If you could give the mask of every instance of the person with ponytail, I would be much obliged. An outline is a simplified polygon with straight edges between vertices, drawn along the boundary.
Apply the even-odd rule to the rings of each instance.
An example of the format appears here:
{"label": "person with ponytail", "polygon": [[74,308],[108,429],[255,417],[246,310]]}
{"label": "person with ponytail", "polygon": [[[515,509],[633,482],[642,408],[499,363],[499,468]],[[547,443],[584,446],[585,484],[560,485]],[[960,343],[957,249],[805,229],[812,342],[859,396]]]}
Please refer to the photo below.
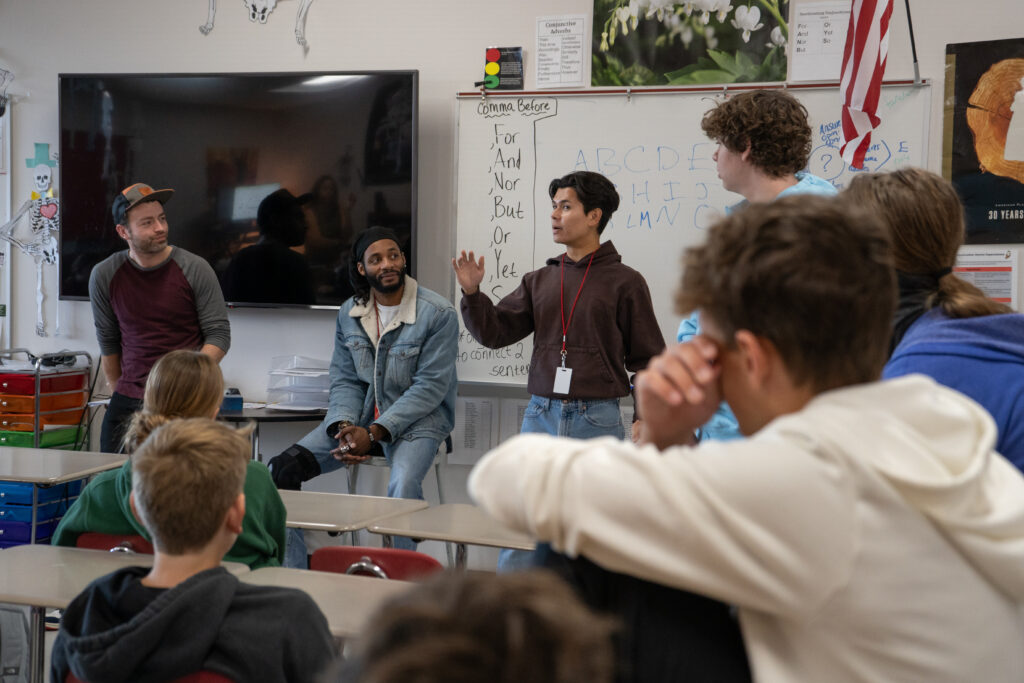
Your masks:
{"label": "person with ponytail", "polygon": [[[153,366],[146,383],[142,409],[134,415],[124,437],[124,449],[130,453],[140,446],[153,431],[172,420],[197,417],[215,418],[223,397],[223,379],[218,364],[202,353],[186,350],[176,350],[165,355]],[[53,545],[74,546],[79,535],[88,532],[150,536],[131,510],[129,503],[132,483],[132,469],[130,459],[121,468],[103,473],[93,478],[60,522],[52,538]],[[266,466],[256,461],[249,461],[244,486],[246,503],[243,530],[224,560],[244,563],[254,569],[267,566],[279,566],[284,560],[286,511]]]}
{"label": "person with ponytail", "polygon": [[1014,313],[1011,308],[987,297],[979,288],[953,274],[953,266],[965,236],[964,209],[951,183],[924,169],[907,168],[888,173],[857,176],[844,194],[847,199],[878,214],[889,229],[894,245],[894,261],[897,272],[899,297],[890,343],[890,357],[882,375],[886,379],[919,372],[976,400],[993,416],[998,429],[997,451],[1024,471],[1024,315]]}

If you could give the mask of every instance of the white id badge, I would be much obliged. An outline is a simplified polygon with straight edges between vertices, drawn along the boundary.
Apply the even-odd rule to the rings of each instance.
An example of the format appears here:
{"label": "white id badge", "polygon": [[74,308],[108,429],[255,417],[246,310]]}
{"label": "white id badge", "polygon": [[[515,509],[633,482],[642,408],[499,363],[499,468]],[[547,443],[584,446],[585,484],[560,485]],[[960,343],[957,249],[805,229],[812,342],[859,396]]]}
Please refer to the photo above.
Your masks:
{"label": "white id badge", "polygon": [[553,393],[560,394],[568,394],[569,392],[572,370],[571,368],[561,367],[556,368],[556,373],[554,382]]}

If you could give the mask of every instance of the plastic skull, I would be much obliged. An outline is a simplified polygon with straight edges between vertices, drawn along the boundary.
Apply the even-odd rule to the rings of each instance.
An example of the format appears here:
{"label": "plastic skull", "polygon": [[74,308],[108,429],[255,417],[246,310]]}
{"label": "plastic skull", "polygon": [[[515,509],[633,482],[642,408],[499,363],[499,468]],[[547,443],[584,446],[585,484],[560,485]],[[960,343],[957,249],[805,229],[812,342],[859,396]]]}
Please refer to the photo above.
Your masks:
{"label": "plastic skull", "polygon": [[52,170],[47,164],[39,164],[34,168],[33,175],[33,181],[36,192],[43,193],[50,188],[52,176]]}
{"label": "plastic skull", "polygon": [[243,0],[243,4],[249,9],[250,21],[262,23],[266,23],[269,14],[273,11],[277,4],[277,0]]}

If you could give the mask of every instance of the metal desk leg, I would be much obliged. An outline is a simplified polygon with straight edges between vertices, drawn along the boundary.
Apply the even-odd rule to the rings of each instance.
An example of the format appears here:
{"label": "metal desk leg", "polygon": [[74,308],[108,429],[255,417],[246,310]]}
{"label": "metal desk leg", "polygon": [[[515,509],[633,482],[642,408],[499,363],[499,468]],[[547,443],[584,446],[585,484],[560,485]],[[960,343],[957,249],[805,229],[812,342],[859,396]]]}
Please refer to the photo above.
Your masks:
{"label": "metal desk leg", "polygon": [[467,561],[467,548],[465,543],[458,543],[456,546],[456,567],[461,570],[465,570]]}
{"label": "metal desk leg", "polygon": [[44,649],[45,627],[45,607],[33,606],[30,611],[29,680],[33,683],[44,683]]}
{"label": "metal desk leg", "polygon": [[30,529],[30,537],[29,544],[35,544],[38,524],[38,484],[32,483],[32,490],[31,520]]}
{"label": "metal desk leg", "polygon": [[256,461],[261,461],[259,446],[259,440],[260,422],[256,419],[251,436],[252,446],[252,459]]}

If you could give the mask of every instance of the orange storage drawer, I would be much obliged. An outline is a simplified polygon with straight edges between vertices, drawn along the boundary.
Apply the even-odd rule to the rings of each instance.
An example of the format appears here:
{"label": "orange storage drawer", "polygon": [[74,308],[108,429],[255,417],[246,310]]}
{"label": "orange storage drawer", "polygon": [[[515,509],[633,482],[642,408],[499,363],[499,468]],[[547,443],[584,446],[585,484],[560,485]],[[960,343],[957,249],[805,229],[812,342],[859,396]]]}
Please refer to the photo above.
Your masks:
{"label": "orange storage drawer", "polygon": [[[85,408],[76,409],[40,414],[40,422],[42,426],[51,425],[76,425],[80,423]],[[34,413],[27,414],[0,414],[0,430],[19,431],[25,431],[30,432],[35,430]]]}
{"label": "orange storage drawer", "polygon": [[[72,391],[86,388],[86,376],[85,371],[54,374],[52,375],[42,374],[40,380],[40,393],[50,393]],[[0,393],[7,394],[33,395],[35,391],[35,375],[18,373],[0,373]]]}
{"label": "orange storage drawer", "polygon": [[[48,411],[77,408],[84,406],[86,402],[86,391],[76,391],[69,393],[44,395],[40,397],[40,411]],[[4,394],[0,393],[0,414],[23,413],[33,413],[35,409],[35,397],[30,395]]]}

